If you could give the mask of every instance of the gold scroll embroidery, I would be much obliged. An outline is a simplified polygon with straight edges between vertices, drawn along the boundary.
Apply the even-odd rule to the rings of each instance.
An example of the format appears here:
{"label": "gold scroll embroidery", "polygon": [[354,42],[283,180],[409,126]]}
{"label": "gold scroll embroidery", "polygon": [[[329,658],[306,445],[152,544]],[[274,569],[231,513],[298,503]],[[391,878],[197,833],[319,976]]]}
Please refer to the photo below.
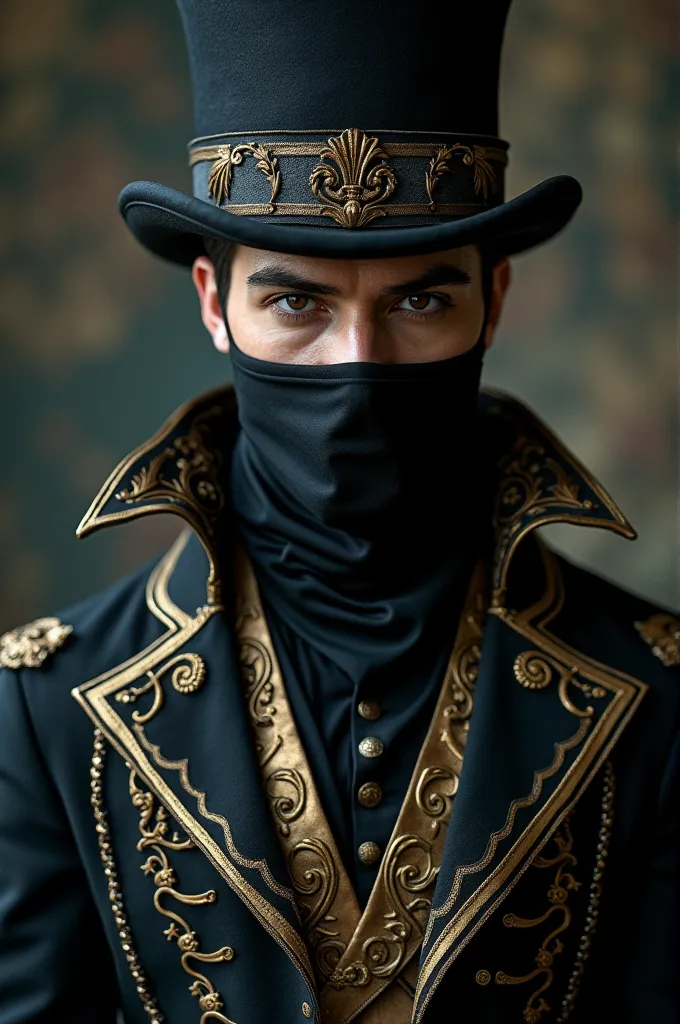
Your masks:
{"label": "gold scroll embroidery", "polygon": [[667,613],[656,613],[644,622],[636,621],[634,624],[643,640],[650,646],[653,654],[667,667],[680,665],[680,619]]}
{"label": "gold scroll embroidery", "polygon": [[72,626],[62,624],[57,617],[40,618],[25,626],[7,632],[0,637],[0,666],[15,670],[22,668],[39,668],[49,656],[62,647],[73,631]]}
{"label": "gold scroll embroidery", "polygon": [[[218,521],[225,504],[220,448],[213,435],[217,418],[222,414],[221,409],[212,407],[199,413],[191,424],[187,433],[174,439],[148,460],[115,495],[115,500],[126,505],[136,505],[141,502],[151,503],[161,501],[187,509],[182,514],[188,519],[204,546],[210,562],[210,573],[207,583],[209,603],[219,603],[220,596],[215,546],[215,533]],[[160,511],[167,506],[161,504]]]}
{"label": "gold scroll embroidery", "polygon": [[108,887],[108,894],[118,933],[119,940],[139,997],[151,1024],[162,1024],[164,1018],[150,989],[148,981],[133,943],[133,938],[127,917],[123,896],[113,855],[110,829],[104,800],[103,785],[103,777],[107,748],[101,731],[97,728],[94,732],[94,746],[90,769],[91,803],[95,820],[100,857],[103,865]]}
{"label": "gold scroll embroidery", "polygon": [[474,188],[476,194],[482,193],[484,202],[487,202],[489,189],[495,192],[497,188],[494,172],[488,159],[485,148],[477,145],[471,147],[461,144],[455,144],[451,146],[441,146],[431,159],[426,174],[426,189],[431,208],[435,208],[434,191],[440,179],[444,174],[454,172],[454,156],[461,155],[463,164],[474,169]]}
{"label": "gold scroll embroidery", "polygon": [[[535,918],[525,918],[509,912],[503,916],[503,923],[506,928],[528,929],[541,926],[557,915],[557,923],[541,943],[535,958],[536,968],[522,976],[511,975],[503,971],[497,971],[493,979],[497,985],[520,985],[541,980],[538,986],[529,997],[523,1013],[523,1020],[529,1024],[535,1024],[551,1009],[543,994],[548,991],[554,980],[553,962],[556,956],[563,952],[564,946],[559,937],[570,926],[572,914],[568,901],[570,893],[578,889],[581,884],[569,869],[577,865],[577,859],[573,853],[573,839],[567,817],[555,833],[551,841],[556,848],[553,856],[538,855],[532,862],[533,867],[539,869],[557,869],[547,893],[550,906],[543,914]],[[477,971],[476,980],[479,985],[487,985],[492,978],[488,970]]]}
{"label": "gold scroll embroidery", "polygon": [[238,591],[242,598],[236,621],[244,686],[265,786],[293,882],[307,940],[323,990],[321,1000],[325,1021],[344,1021],[370,1003],[407,965],[420,946],[442,854],[447,824],[458,781],[472,708],[483,630],[482,567],[476,569],[432,723],[366,910],[362,916],[321,806],[286,696],[250,566],[243,560],[238,568]]}
{"label": "gold scroll embroidery", "polygon": [[256,169],[262,172],[270,183],[271,189],[268,211],[274,214],[276,207],[275,201],[281,187],[281,177],[277,158],[259,142],[234,146],[228,145],[217,148],[215,161],[210,170],[208,181],[208,194],[213,198],[218,206],[222,206],[229,197],[233,171],[233,167],[241,165],[248,154],[256,158]]}
{"label": "gold scroll embroidery", "polygon": [[208,1020],[215,1020],[225,1024],[235,1023],[218,1011],[225,1007],[221,995],[206,976],[194,965],[231,961],[234,955],[233,947],[226,945],[211,953],[201,952],[199,938],[183,916],[163,904],[164,897],[168,896],[185,905],[195,906],[215,903],[217,896],[215,889],[197,894],[188,894],[178,891],[176,875],[165,850],[181,851],[192,848],[194,844],[190,838],[183,839],[175,833],[170,837],[167,813],[161,804],[156,808],[152,794],[138,787],[136,773],[132,770],[129,779],[129,789],[133,804],[140,812],[139,828],[141,835],[136,847],[140,852],[151,851],[140,869],[147,875],[151,874],[156,888],[153,901],[157,911],[172,922],[163,933],[169,941],[176,941],[181,954],[181,966],[194,980],[188,989],[197,999],[202,1012],[201,1024]]}
{"label": "gold scroll embroidery", "polygon": [[329,216],[342,226],[348,228],[361,227],[385,213],[383,205],[397,187],[396,175],[392,167],[385,162],[387,154],[376,137],[369,138],[364,132],[354,129],[346,129],[339,137],[328,138],[328,146],[321,151],[321,160],[332,160],[338,168],[322,162],[312,169],[309,181],[313,194],[323,203],[322,214]]}

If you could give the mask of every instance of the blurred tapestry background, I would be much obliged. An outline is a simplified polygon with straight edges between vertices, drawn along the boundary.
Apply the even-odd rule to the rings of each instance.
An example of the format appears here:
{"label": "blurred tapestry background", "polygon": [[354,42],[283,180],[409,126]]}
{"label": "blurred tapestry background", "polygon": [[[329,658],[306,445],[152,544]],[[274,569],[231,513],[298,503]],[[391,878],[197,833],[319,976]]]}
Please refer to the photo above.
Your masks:
{"label": "blurred tapestry background", "polygon": [[[178,17],[170,0],[4,0],[0,10],[0,328],[2,351],[2,433],[5,451],[0,488],[0,632],[86,595],[165,547],[179,529],[172,517],[154,517],[77,542],[73,530],[118,458],[147,437],[181,401],[229,376],[228,361],[211,350],[188,275],[145,254],[129,235],[117,213],[116,194],[129,180],[146,177],[189,189],[184,147],[192,134],[187,65]],[[503,72],[501,133],[512,142],[508,195],[517,194],[549,174],[572,173],[583,182],[586,200],[573,226],[555,242],[515,262],[515,281],[502,331],[487,364],[486,380],[519,395],[540,413],[606,485],[641,534],[634,544],[594,530],[555,528],[549,538],[579,561],[658,601],[678,604],[676,493],[675,233],[673,212],[675,113],[671,95],[676,25],[674,6],[661,0],[516,0],[509,22]],[[452,40],[452,60],[463,41]]]}

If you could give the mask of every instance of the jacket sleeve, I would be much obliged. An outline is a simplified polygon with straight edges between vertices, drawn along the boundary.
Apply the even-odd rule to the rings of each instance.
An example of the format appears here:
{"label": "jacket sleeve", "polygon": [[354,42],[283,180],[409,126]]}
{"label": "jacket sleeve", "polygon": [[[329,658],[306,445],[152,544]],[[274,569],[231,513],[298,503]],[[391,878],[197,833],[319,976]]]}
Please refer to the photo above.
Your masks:
{"label": "jacket sleeve", "polygon": [[[650,854],[634,902],[639,911],[628,922],[628,960],[620,965],[624,999],[619,1019],[622,1024],[640,1024],[647,1021],[663,1024],[677,1024],[680,1020],[680,982],[678,972],[680,952],[680,733],[671,749],[657,807],[656,826],[649,843]],[[636,865],[630,864],[631,885],[636,886]]]}
{"label": "jacket sleeve", "polygon": [[44,1024],[67,1020],[71,1024],[114,1024],[118,1001],[112,961],[63,805],[43,761],[27,709],[18,672],[0,671],[0,1024]]}

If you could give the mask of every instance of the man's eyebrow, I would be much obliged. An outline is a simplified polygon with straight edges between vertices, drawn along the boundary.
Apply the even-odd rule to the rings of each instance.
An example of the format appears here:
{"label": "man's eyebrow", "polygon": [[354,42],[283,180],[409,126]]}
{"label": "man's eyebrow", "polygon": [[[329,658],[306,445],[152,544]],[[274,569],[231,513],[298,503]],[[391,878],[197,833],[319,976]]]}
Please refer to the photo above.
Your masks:
{"label": "man's eyebrow", "polygon": [[417,278],[390,286],[383,290],[383,294],[390,295],[407,295],[416,294],[433,287],[444,285],[464,286],[471,284],[471,277],[466,271],[459,267],[451,264],[438,264],[430,267]]}
{"label": "man's eyebrow", "polygon": [[265,266],[249,275],[246,280],[247,286],[274,287],[288,288],[293,292],[297,291],[323,295],[332,295],[337,296],[341,294],[341,290],[335,286],[303,277],[278,264],[271,264]]}

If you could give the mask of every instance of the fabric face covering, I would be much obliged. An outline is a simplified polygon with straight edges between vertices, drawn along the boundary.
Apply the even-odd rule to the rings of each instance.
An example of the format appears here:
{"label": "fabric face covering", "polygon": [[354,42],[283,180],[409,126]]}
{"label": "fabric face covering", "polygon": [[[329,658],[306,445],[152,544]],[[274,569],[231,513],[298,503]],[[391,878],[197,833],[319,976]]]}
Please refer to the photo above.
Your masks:
{"label": "fabric face covering", "polygon": [[330,531],[340,531],[380,546],[406,527],[432,528],[446,518],[454,518],[451,502],[457,489],[448,469],[454,461],[462,469],[475,458],[475,411],[484,352],[483,333],[469,352],[441,361],[411,364],[350,363],[314,366],[271,363],[247,356],[232,343],[231,353],[240,423],[250,458],[255,460],[260,474],[302,518]]}

